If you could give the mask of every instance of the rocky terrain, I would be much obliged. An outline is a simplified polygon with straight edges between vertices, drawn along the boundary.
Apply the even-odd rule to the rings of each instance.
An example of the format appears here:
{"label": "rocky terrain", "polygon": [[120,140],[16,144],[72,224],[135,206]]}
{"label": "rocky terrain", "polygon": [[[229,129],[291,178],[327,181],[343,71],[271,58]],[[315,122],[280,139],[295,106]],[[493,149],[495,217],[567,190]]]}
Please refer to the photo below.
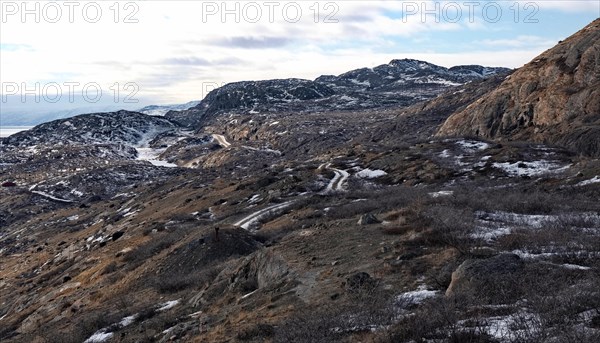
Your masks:
{"label": "rocky terrain", "polygon": [[[600,161],[579,146],[560,141],[526,140],[520,133],[486,136],[447,130],[458,118],[531,68],[531,64],[510,74],[497,74],[482,67],[441,68],[419,61],[399,60],[383,66],[310,81],[293,79],[235,83],[216,90],[195,108],[158,117],[132,112],[96,113],[44,124],[0,141],[0,339],[4,342],[560,342],[596,342],[600,340]],[[363,98],[354,105],[340,108],[340,98],[352,94]],[[585,121],[594,130],[599,111],[586,113]],[[589,27],[559,45],[589,34]],[[411,92],[407,102],[397,92]],[[404,81],[407,89],[393,88]],[[578,92],[595,92],[584,87]]]}
{"label": "rocky terrain", "polygon": [[581,31],[558,44],[515,72],[498,87],[482,97],[465,109],[451,116],[440,130],[439,135],[477,136],[487,139],[500,139],[529,140],[566,146],[585,154],[598,157],[600,153],[600,134],[598,130],[600,106],[600,19],[593,22]]}
{"label": "rocky terrain", "polygon": [[202,126],[213,118],[226,113],[248,114],[269,113],[312,113],[326,111],[355,110],[393,106],[404,106],[435,97],[449,88],[498,74],[507,74],[510,69],[485,67],[473,65],[446,68],[422,61],[407,59],[402,59],[372,68],[364,68],[351,71],[338,76],[330,75],[319,76],[315,81],[295,79],[238,82],[228,84],[211,92],[196,106],[184,111],[168,111],[166,117],[187,126],[193,127]]}

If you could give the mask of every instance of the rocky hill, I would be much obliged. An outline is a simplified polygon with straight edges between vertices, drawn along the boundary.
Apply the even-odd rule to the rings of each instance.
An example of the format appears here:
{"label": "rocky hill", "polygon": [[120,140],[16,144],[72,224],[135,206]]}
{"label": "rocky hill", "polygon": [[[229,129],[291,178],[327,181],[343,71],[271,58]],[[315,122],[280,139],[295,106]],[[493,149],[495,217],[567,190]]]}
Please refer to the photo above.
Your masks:
{"label": "rocky hill", "polygon": [[315,81],[295,79],[238,82],[228,84],[211,92],[196,106],[186,111],[169,111],[166,117],[185,125],[195,127],[210,120],[220,113],[272,113],[279,112],[312,113],[325,111],[356,110],[392,106],[407,106],[423,100],[431,99],[450,88],[497,74],[509,72],[507,68],[491,68],[479,66],[460,66],[448,68],[417,60],[401,59],[373,68],[358,69],[336,76],[330,75],[320,76]]}
{"label": "rocky hill", "polygon": [[128,111],[119,111],[117,112],[85,114],[66,119],[61,119],[38,125],[30,130],[15,134],[0,141],[2,146],[25,147],[37,144],[44,144],[57,146],[77,143],[84,144],[105,144],[109,143],[116,144],[139,145],[150,140],[159,133],[175,129],[180,126],[166,119]]}
{"label": "rocky hill", "polygon": [[600,156],[600,18],[580,31],[539,56],[529,63],[516,71],[498,87],[471,104],[466,108],[452,115],[439,130],[438,136],[477,136],[488,139],[511,140],[530,140],[561,145],[583,154]]}
{"label": "rocky hill", "polygon": [[66,119],[61,119],[38,125],[31,129],[0,139],[0,164],[4,163],[21,165],[22,162],[34,160],[41,165],[55,163],[60,160],[64,167],[83,167],[106,163],[110,161],[139,159],[158,164],[164,163],[158,159],[159,155],[171,144],[187,135],[180,125],[167,119],[124,110],[116,112],[83,114]]}

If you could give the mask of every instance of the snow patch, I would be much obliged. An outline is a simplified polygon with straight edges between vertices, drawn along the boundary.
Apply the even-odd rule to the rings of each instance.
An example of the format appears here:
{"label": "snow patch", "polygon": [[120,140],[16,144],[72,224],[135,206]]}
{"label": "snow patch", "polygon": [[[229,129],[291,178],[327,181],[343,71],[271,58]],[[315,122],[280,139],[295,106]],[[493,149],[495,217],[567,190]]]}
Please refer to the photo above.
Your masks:
{"label": "snow patch", "polygon": [[134,322],[137,317],[137,314],[131,316],[125,317],[119,322],[119,324],[121,327],[125,327],[128,326]]}
{"label": "snow patch", "polygon": [[450,152],[448,149],[446,149],[442,151],[439,155],[439,157],[443,158],[447,158],[451,157]]}
{"label": "snow patch", "polygon": [[168,310],[176,306],[180,301],[179,299],[175,300],[174,300],[163,303],[164,304],[159,305],[160,307],[156,310],[160,312]]}
{"label": "snow patch", "polygon": [[508,162],[498,163],[493,163],[492,166],[505,172],[510,176],[538,176],[550,173],[555,173],[563,171],[569,168],[571,165],[562,165],[557,162],[541,160],[539,161],[526,162],[522,161],[512,163]]}
{"label": "snow patch", "polygon": [[402,304],[405,303],[414,304],[418,304],[427,299],[433,297],[437,295],[437,291],[427,290],[425,285],[420,285],[417,290],[404,293],[400,294],[401,295],[396,296],[396,301]]}
{"label": "snow patch", "polygon": [[478,151],[482,151],[487,149],[491,146],[490,145],[484,142],[469,140],[461,140],[456,142],[456,144],[463,148],[465,150]]}
{"label": "snow patch", "polygon": [[595,176],[594,178],[587,180],[579,182],[576,186],[584,186],[597,183],[600,183],[600,176]]}
{"label": "snow patch", "polygon": [[249,297],[258,291],[259,290],[254,290],[256,291],[253,291],[242,296],[240,299],[245,299]]}
{"label": "snow patch", "polygon": [[370,179],[377,178],[388,174],[383,170],[379,170],[363,169],[355,175],[361,178],[366,178]]}
{"label": "snow patch", "polygon": [[368,81],[362,81],[362,82],[355,79],[350,79],[350,81],[354,84],[361,86],[370,87],[371,85],[372,84]]}
{"label": "snow patch", "polygon": [[448,196],[452,196],[454,193],[454,191],[440,191],[436,192],[429,193],[429,194],[432,198],[436,198]]}
{"label": "snow patch", "polygon": [[137,160],[141,160],[150,162],[151,164],[155,166],[172,168],[179,167],[175,164],[165,161],[159,160],[159,156],[166,150],[164,149],[142,148],[136,148],[138,155]]}
{"label": "snow patch", "polygon": [[567,269],[576,270],[590,270],[591,268],[589,267],[577,265],[571,264],[564,264],[561,266]]}
{"label": "snow patch", "polygon": [[113,335],[113,333],[111,332],[106,332],[106,329],[102,329],[93,334],[93,335],[83,342],[84,343],[100,343],[105,342],[110,339]]}
{"label": "snow patch", "polygon": [[84,193],[80,191],[76,190],[78,189],[73,189],[70,193],[76,196],[81,197],[85,194]]}

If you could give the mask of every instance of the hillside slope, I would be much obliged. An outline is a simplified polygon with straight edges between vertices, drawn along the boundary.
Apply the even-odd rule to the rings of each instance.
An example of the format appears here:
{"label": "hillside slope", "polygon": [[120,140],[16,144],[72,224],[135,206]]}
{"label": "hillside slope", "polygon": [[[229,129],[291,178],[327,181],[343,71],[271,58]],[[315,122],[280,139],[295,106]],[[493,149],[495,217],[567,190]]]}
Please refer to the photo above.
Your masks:
{"label": "hillside slope", "polygon": [[532,140],[538,142],[562,145],[583,154],[595,156],[600,155],[600,18],[580,31],[539,56],[529,63],[515,72],[496,89],[476,101],[463,110],[452,115],[439,130],[438,136],[478,136],[489,139]]}

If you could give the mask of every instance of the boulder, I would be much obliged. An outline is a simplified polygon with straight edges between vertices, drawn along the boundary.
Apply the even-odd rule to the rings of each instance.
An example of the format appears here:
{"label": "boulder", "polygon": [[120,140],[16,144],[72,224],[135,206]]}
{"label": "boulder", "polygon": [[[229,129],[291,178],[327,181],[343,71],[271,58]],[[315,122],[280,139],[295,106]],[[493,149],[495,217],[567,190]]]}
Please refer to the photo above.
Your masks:
{"label": "boulder", "polygon": [[370,214],[365,214],[361,216],[358,222],[358,225],[367,225],[378,224],[382,222],[374,215],[369,213]]}
{"label": "boulder", "polygon": [[[503,296],[515,290],[514,282],[524,270],[525,264],[519,256],[514,254],[507,253],[498,255],[485,259],[469,259],[464,262],[452,273],[451,282],[446,292],[446,296],[472,296],[480,298],[486,298],[494,296]],[[502,301],[502,299],[492,299],[495,300]]]}

